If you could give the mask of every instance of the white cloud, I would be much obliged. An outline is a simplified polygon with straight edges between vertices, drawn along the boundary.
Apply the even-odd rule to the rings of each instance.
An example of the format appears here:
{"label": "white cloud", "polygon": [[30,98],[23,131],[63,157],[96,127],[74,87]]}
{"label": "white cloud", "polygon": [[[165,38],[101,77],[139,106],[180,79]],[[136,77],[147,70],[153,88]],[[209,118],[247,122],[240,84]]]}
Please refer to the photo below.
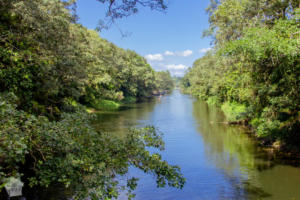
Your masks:
{"label": "white cloud", "polygon": [[211,50],[211,48],[203,48],[198,51],[201,53],[205,53]]}
{"label": "white cloud", "polygon": [[172,73],[174,76],[180,77],[184,76],[185,72],[180,71],[177,71]]}
{"label": "white cloud", "polygon": [[164,54],[168,56],[172,56],[176,54],[175,53],[167,50],[167,52],[166,50]]}
{"label": "white cloud", "polygon": [[145,56],[145,58],[151,61],[162,61],[163,60],[163,56],[160,54],[149,54]]}
{"label": "white cloud", "polygon": [[145,58],[149,61],[160,61],[164,60],[164,59],[163,55],[168,56],[176,56],[174,55],[178,56],[187,57],[193,54],[193,51],[188,49],[187,50],[180,52],[181,51],[174,52],[166,50],[168,51],[166,51],[162,54],[151,54],[145,55]]}
{"label": "white cloud", "polygon": [[179,55],[185,57],[187,57],[193,54],[193,51],[191,50],[186,50],[182,52],[179,52]]}
{"label": "white cloud", "polygon": [[177,65],[173,64],[169,64],[171,65],[166,65],[166,68],[170,70],[183,70],[187,68],[188,67],[182,64]]}

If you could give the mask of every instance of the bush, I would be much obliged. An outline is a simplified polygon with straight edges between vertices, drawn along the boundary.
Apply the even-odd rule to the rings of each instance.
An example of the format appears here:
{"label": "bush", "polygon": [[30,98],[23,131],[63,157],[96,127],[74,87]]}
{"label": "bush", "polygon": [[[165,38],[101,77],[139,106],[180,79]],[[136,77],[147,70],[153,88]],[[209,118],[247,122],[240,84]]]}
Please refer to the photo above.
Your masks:
{"label": "bush", "polygon": [[220,104],[220,101],[218,97],[216,96],[210,96],[212,97],[208,97],[207,101],[205,101],[209,104],[207,105],[216,105]]}
{"label": "bush", "polygon": [[246,107],[245,105],[234,102],[225,102],[221,107],[221,108],[225,115],[228,121],[231,122],[242,120],[246,118]]}
{"label": "bush", "polygon": [[98,110],[110,111],[114,110],[118,110],[120,106],[120,104],[116,102],[109,100],[95,100],[91,105],[92,107]]}
{"label": "bush", "polygon": [[125,97],[122,101],[122,103],[128,104],[137,102],[137,98],[136,97],[128,96],[130,97]]}

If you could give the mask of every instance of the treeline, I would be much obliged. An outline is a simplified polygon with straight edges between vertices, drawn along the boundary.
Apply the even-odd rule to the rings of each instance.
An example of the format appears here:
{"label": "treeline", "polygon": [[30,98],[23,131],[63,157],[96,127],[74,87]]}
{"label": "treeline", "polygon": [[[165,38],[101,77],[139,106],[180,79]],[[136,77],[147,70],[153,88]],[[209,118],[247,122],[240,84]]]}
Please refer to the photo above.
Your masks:
{"label": "treeline", "polygon": [[154,128],[150,127],[139,130],[131,130],[127,138],[121,139],[96,131],[90,124],[91,115],[87,114],[85,106],[101,107],[103,100],[120,101],[133,101],[150,96],[154,90],[163,90],[172,89],[164,82],[170,79],[162,79],[163,75],[169,76],[169,72],[155,72],[144,58],[132,51],[119,48],[113,44],[99,37],[97,32],[87,29],[76,22],[76,15],[72,11],[73,1],[47,0],[0,0],[0,189],[3,193],[3,187],[11,177],[22,178],[27,192],[29,187],[46,188],[56,184],[72,188],[77,199],[89,196],[93,199],[103,199],[117,197],[121,187],[130,191],[136,187],[137,179],[128,177],[128,181],[123,185],[118,181],[117,176],[125,176],[130,166],[135,166],[147,173],[152,173],[157,179],[158,186],[168,185],[182,188],[184,181],[177,166],[172,166],[162,160],[159,154],[150,154],[145,148],[149,146],[163,149],[163,143],[159,133]]}
{"label": "treeline", "polygon": [[68,6],[67,2],[51,1],[45,3],[38,1],[29,2],[17,1],[4,1],[1,7],[1,44],[2,48],[1,55],[1,65],[0,84],[1,92],[8,91],[12,92],[20,98],[20,107],[34,113],[43,114],[50,112],[54,116],[58,115],[64,104],[75,101],[86,104],[94,105],[101,99],[120,101],[129,98],[138,99],[151,96],[153,90],[164,90],[169,86],[163,82],[170,79],[161,79],[161,72],[157,73],[151,68],[144,58],[132,51],[121,49],[101,38],[97,32],[87,29],[80,24],[72,23],[75,19],[65,7]]}
{"label": "treeline", "polygon": [[196,60],[183,79],[181,83],[184,90],[212,104],[219,104],[226,115],[228,120],[234,123],[242,123],[250,125],[258,136],[270,143],[277,141],[292,146],[299,146],[300,142],[300,20],[300,0],[285,0],[281,1],[273,0],[232,0],[212,1],[208,9],[210,16],[210,27],[203,35],[213,36],[215,45],[213,49],[200,59]]}
{"label": "treeline", "polygon": [[158,91],[159,92],[170,92],[174,89],[175,85],[175,82],[172,77],[169,71],[158,71],[160,72],[156,72],[156,82],[158,86],[159,84]]}

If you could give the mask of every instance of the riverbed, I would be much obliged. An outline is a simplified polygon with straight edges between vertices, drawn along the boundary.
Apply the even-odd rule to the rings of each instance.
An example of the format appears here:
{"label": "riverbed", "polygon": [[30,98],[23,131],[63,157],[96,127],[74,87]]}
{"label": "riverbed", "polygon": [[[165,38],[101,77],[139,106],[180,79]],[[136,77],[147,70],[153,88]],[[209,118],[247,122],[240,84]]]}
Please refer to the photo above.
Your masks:
{"label": "riverbed", "polygon": [[[179,165],[186,180],[186,185],[182,190],[168,187],[164,188],[157,188],[154,178],[150,175],[146,175],[137,169],[130,169],[130,175],[139,178],[139,185],[135,192],[137,200],[212,200],[251,199],[284,200],[300,199],[300,167],[296,165],[292,165],[288,162],[276,159],[273,154],[263,151],[256,143],[254,139],[247,134],[247,130],[237,126],[232,126],[225,124],[226,120],[220,109],[214,106],[208,106],[205,102],[197,100],[187,95],[182,94],[176,89],[172,94],[159,97],[147,102],[133,104],[117,112],[98,113],[96,125],[100,130],[123,135],[128,127],[137,126],[153,125],[163,132],[166,150],[161,153],[164,159],[173,164]],[[124,199],[127,197],[121,195],[120,199]]]}

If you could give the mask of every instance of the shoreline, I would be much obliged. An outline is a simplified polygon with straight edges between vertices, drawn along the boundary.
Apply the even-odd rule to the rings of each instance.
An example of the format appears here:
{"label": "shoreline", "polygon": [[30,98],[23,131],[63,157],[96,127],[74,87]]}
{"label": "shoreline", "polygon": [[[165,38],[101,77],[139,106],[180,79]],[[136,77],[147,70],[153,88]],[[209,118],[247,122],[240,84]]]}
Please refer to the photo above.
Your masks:
{"label": "shoreline", "polygon": [[[300,147],[292,146],[283,142],[284,141],[277,141],[273,142],[271,141],[267,138],[258,137],[252,126],[248,123],[250,119],[242,119],[244,120],[230,121],[218,122],[220,123],[231,126],[237,126],[241,128],[246,129],[245,133],[255,141],[257,146],[266,153],[270,155],[270,154],[277,159],[283,160],[284,161],[288,161],[288,163],[292,163],[294,165],[300,166]],[[226,115],[219,105],[215,104],[212,104],[207,101],[203,100],[208,106],[215,106],[219,108],[223,113],[226,119]],[[180,89],[180,93],[187,94],[193,97],[198,100],[201,100],[190,93]]]}

